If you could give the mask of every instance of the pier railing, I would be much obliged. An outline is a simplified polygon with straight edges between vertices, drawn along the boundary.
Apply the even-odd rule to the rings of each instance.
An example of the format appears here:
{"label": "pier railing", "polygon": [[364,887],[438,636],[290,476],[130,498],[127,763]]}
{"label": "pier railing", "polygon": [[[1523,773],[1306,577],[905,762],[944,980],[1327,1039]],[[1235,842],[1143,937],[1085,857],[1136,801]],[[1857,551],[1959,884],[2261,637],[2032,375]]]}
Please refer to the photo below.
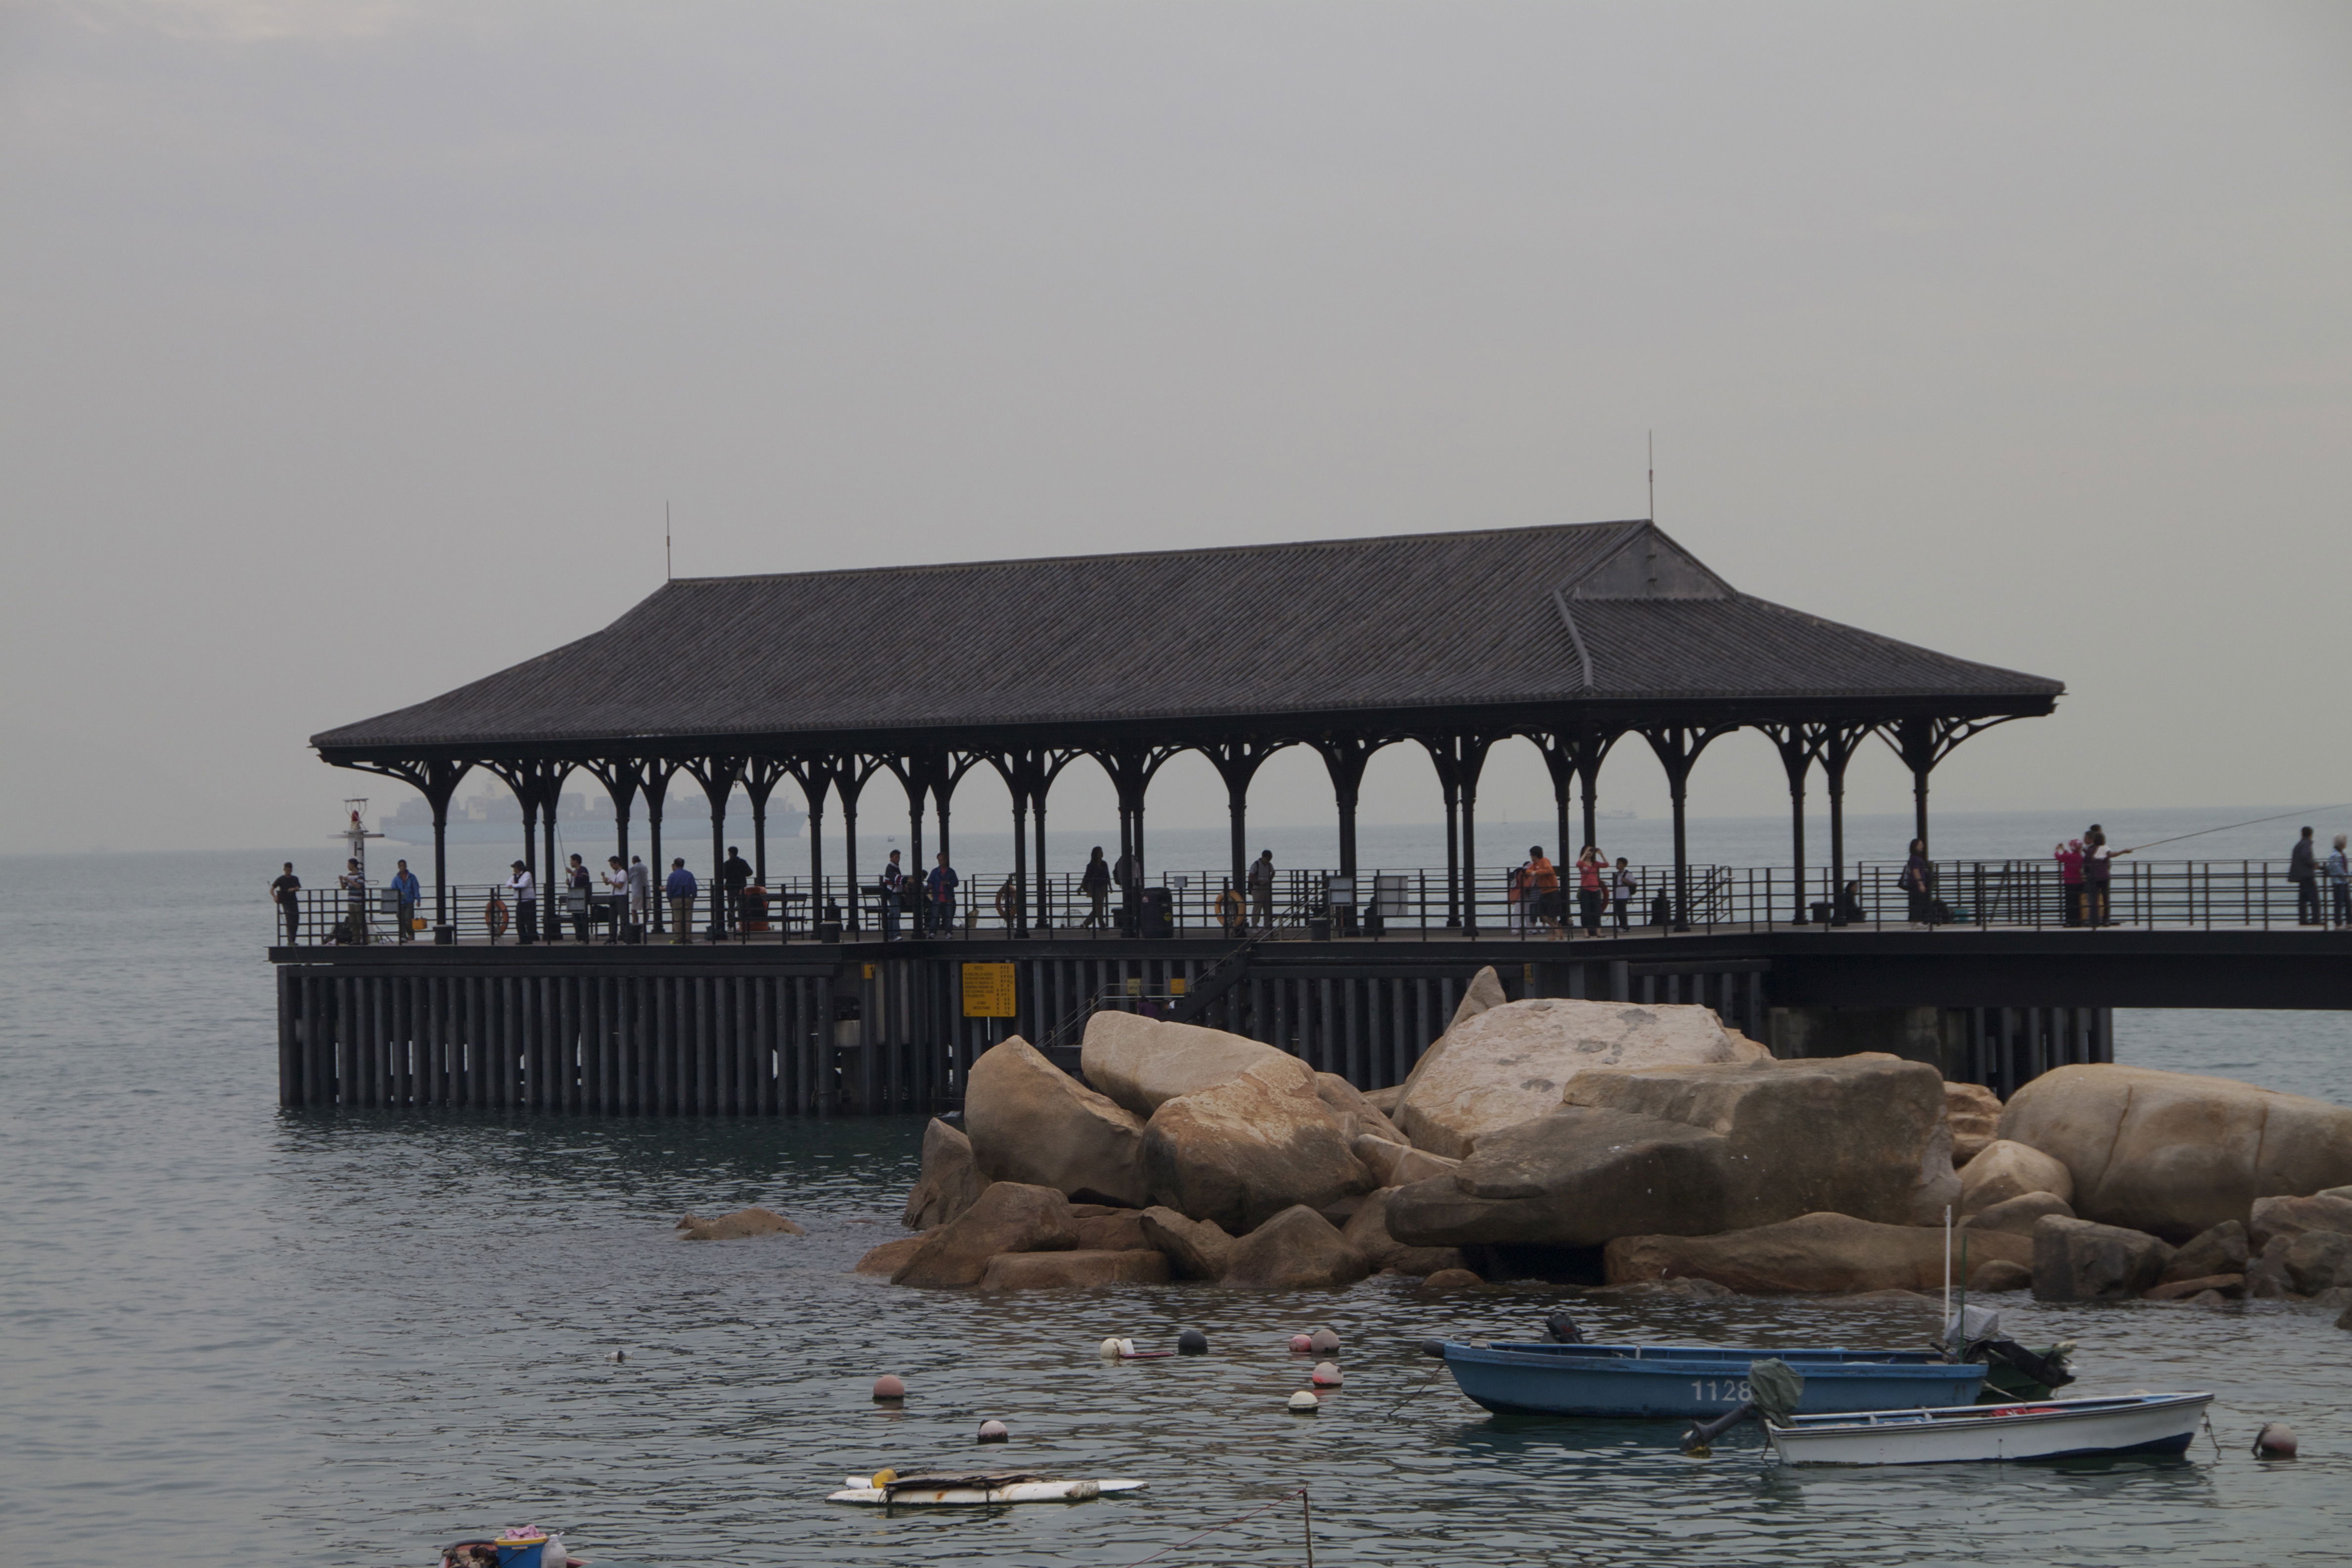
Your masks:
{"label": "pier railing", "polygon": [[[1842,890],[1825,868],[1808,870],[1801,885],[1788,868],[1693,865],[1680,889],[1672,866],[1631,867],[1637,891],[1629,900],[1601,900],[1600,934],[1801,925],[1837,929],[2043,930],[2099,925],[2154,929],[2272,929],[2344,922],[2352,903],[2321,871],[2307,898],[2286,876],[2286,861],[2115,861],[2106,883],[2067,884],[2051,860],[2023,859],[1934,861],[1924,895],[1905,887],[1901,862],[1866,862],[1850,868]],[[1244,889],[1223,902],[1224,871],[1156,873],[1136,900],[1111,893],[1101,927],[1091,925],[1094,904],[1075,871],[1028,879],[1027,926],[1060,936],[1123,934],[1412,941],[1478,935],[1553,937],[1581,931],[1584,915],[1571,867],[1549,898],[1524,896],[1510,868],[1480,868],[1465,889],[1451,889],[1443,868],[1367,870],[1349,879],[1322,869],[1282,869],[1264,903]],[[995,874],[966,879],[944,927],[928,899],[887,912],[879,887],[839,879],[773,878],[726,909],[705,882],[692,910],[695,940],[768,942],[843,938],[1001,936],[1013,922],[1014,897],[997,898],[1009,878]],[[372,882],[357,893],[334,886],[300,890],[293,945],[399,942],[404,915],[410,940],[431,942],[438,900],[431,886],[404,911],[390,888]],[[541,892],[531,906],[533,940],[675,941],[668,902],[657,895],[641,915],[600,890],[585,902],[560,889]],[[499,884],[452,884],[448,903],[457,939],[469,944],[524,938],[523,908]],[[269,909],[278,944],[288,940],[282,908]]]}

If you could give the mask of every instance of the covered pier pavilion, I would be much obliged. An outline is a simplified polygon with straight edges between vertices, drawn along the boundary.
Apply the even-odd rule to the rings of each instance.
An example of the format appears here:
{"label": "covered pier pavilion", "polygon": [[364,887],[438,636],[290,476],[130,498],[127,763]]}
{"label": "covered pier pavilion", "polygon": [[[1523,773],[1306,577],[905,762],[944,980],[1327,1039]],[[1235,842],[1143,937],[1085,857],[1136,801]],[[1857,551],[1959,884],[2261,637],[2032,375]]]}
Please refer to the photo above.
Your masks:
{"label": "covered pier pavilion", "polygon": [[913,870],[926,867],[925,839],[947,850],[957,785],[980,768],[1000,777],[1012,801],[1012,935],[1029,933],[1046,861],[1045,816],[1055,782],[1079,758],[1097,763],[1115,790],[1121,850],[1149,880],[1146,799],[1169,760],[1196,751],[1213,765],[1227,794],[1234,887],[1244,886],[1250,784],[1268,757],[1308,747],[1323,761],[1338,813],[1338,872],[1357,875],[1356,802],[1368,763],[1385,747],[1417,747],[1433,763],[1446,833],[1444,928],[1477,934],[1475,811],[1481,773],[1497,743],[1520,736],[1538,748],[1554,790],[1559,845],[1596,842],[1597,775],[1614,746],[1645,745],[1664,770],[1673,822],[1675,917],[1687,924],[1692,892],[1685,819],[1687,783],[1709,744],[1743,728],[1767,736],[1785,766],[1792,812],[1789,920],[1807,920],[1804,795],[1817,768],[1829,800],[1831,884],[1843,881],[1843,795],[1848,763],[1874,737],[1892,748],[1912,776],[1918,837],[1927,837],[1929,775],[1956,745],[1991,725],[2053,711],[2063,683],[1932,651],[1741,594],[1647,520],[1225,548],[670,581],[604,629],[430,700],[312,737],[322,760],[413,784],[434,815],[436,933],[454,941],[445,847],[449,802],[476,769],[504,782],[522,804],[525,862],[555,868],[557,803],[576,773],[609,791],[624,863],[640,812],[655,875],[688,827],[662,816],[672,785],[690,780],[708,802],[712,867],[722,858],[728,802],[740,786],[753,810],[755,875],[766,882],[765,805],[787,780],[808,803],[813,900],[824,895],[824,826],[829,808],[843,819],[844,888],[874,872],[855,864],[856,812],[866,784],[887,772],[905,789]]}

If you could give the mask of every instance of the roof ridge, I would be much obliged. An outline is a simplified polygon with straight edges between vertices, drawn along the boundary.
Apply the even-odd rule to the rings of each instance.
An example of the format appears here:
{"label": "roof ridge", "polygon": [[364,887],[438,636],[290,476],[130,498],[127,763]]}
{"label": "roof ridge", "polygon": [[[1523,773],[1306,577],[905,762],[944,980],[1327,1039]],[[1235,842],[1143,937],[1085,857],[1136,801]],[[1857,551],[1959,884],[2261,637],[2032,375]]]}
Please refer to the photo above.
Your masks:
{"label": "roof ridge", "polygon": [[727,574],[667,579],[663,586],[901,574],[967,571],[1080,562],[1093,563],[1127,561],[1221,557],[1301,550],[1322,550],[1363,545],[1457,539],[1488,539],[1514,535],[1590,531],[1641,525],[1644,520],[1605,520],[1567,523],[1541,523],[1511,527],[1287,541],[1164,550],[1049,555]]}

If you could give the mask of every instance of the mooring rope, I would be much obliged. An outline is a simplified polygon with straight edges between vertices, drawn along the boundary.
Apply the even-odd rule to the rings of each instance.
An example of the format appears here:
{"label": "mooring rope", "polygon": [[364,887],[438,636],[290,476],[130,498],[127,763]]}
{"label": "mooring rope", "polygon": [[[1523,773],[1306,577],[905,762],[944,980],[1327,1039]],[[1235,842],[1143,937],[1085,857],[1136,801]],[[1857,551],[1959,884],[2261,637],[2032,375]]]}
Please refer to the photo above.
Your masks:
{"label": "mooring rope", "polygon": [[[1127,1568],[1139,1568],[1167,1554],[1195,1543],[1210,1535],[1282,1507],[1294,1499],[1301,1500],[1304,1512],[1309,1489],[1303,1486],[1295,1490],[1286,1492],[1273,1501],[1244,1514],[1212,1526],[1187,1539],[1172,1544],[1130,1564]],[[1307,1542],[1308,1561],[1312,1562],[1311,1533]]]}

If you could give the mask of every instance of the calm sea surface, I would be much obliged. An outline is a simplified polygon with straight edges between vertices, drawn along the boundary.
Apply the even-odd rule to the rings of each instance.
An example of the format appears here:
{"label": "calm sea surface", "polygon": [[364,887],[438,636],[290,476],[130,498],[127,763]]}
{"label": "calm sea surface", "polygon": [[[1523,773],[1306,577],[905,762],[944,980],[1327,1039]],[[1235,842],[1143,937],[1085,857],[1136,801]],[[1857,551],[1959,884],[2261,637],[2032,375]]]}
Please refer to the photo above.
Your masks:
{"label": "calm sea surface", "polygon": [[[2210,1387],[2223,1456],[2201,1440],[2189,1462],[1807,1474],[1775,1470],[1748,1444],[1684,1461],[1664,1427],[1496,1419],[1434,1384],[1410,1344],[1429,1332],[1531,1335],[1566,1292],[1530,1285],[1435,1302],[1381,1282],[1336,1296],[1254,1296],[1194,1286],[1003,1299],[894,1290],[845,1274],[863,1249],[895,1236],[920,1121],[712,1124],[278,1111],[261,887],[282,854],[10,858],[0,994],[0,1563],[426,1563],[436,1542],[526,1518],[564,1526],[584,1555],[665,1563],[1129,1564],[1304,1484],[1313,1490],[1318,1563],[2337,1563],[2352,1522],[2352,1338],[2316,1309],[2004,1306],[2009,1331],[2028,1342],[2077,1338],[2084,1391]],[[2352,1025],[2342,1015],[2121,1014],[2119,1057],[2352,1101]],[[1151,1480],[1142,1497],[1074,1507],[885,1519],[818,1500],[847,1473],[976,1457],[970,1434],[992,1415],[1016,1434],[1003,1461]],[[1578,1309],[1600,1334],[1675,1339],[1874,1342],[1912,1331],[1868,1308],[1743,1301]],[[1323,1321],[1347,1336],[1348,1387],[1311,1420],[1283,1412],[1304,1370],[1282,1349],[1288,1333]],[[1295,1509],[1279,1510],[1160,1559],[1186,1564],[1303,1563]],[[754,1201],[794,1215],[809,1237],[712,1246],[677,1242],[674,1217]],[[1939,853],[2044,852],[2061,820],[1939,818]],[[1188,1324],[1209,1332],[1209,1358],[1104,1366],[1093,1347],[1112,1332],[1164,1343]],[[1742,864],[1778,858],[1779,823],[1704,826],[1702,854]],[[2306,1458],[2263,1467],[2244,1453],[2261,1419],[2294,1424]],[[1368,829],[1366,858],[1412,865],[1427,833]],[[913,1388],[903,1414],[876,1409],[866,1384],[890,1370]],[[2276,826],[2202,851],[2281,855]],[[1281,859],[1312,861],[1317,842],[1267,835]],[[2148,837],[2229,816],[2123,825]],[[315,876],[329,852],[312,845],[296,857]]]}

